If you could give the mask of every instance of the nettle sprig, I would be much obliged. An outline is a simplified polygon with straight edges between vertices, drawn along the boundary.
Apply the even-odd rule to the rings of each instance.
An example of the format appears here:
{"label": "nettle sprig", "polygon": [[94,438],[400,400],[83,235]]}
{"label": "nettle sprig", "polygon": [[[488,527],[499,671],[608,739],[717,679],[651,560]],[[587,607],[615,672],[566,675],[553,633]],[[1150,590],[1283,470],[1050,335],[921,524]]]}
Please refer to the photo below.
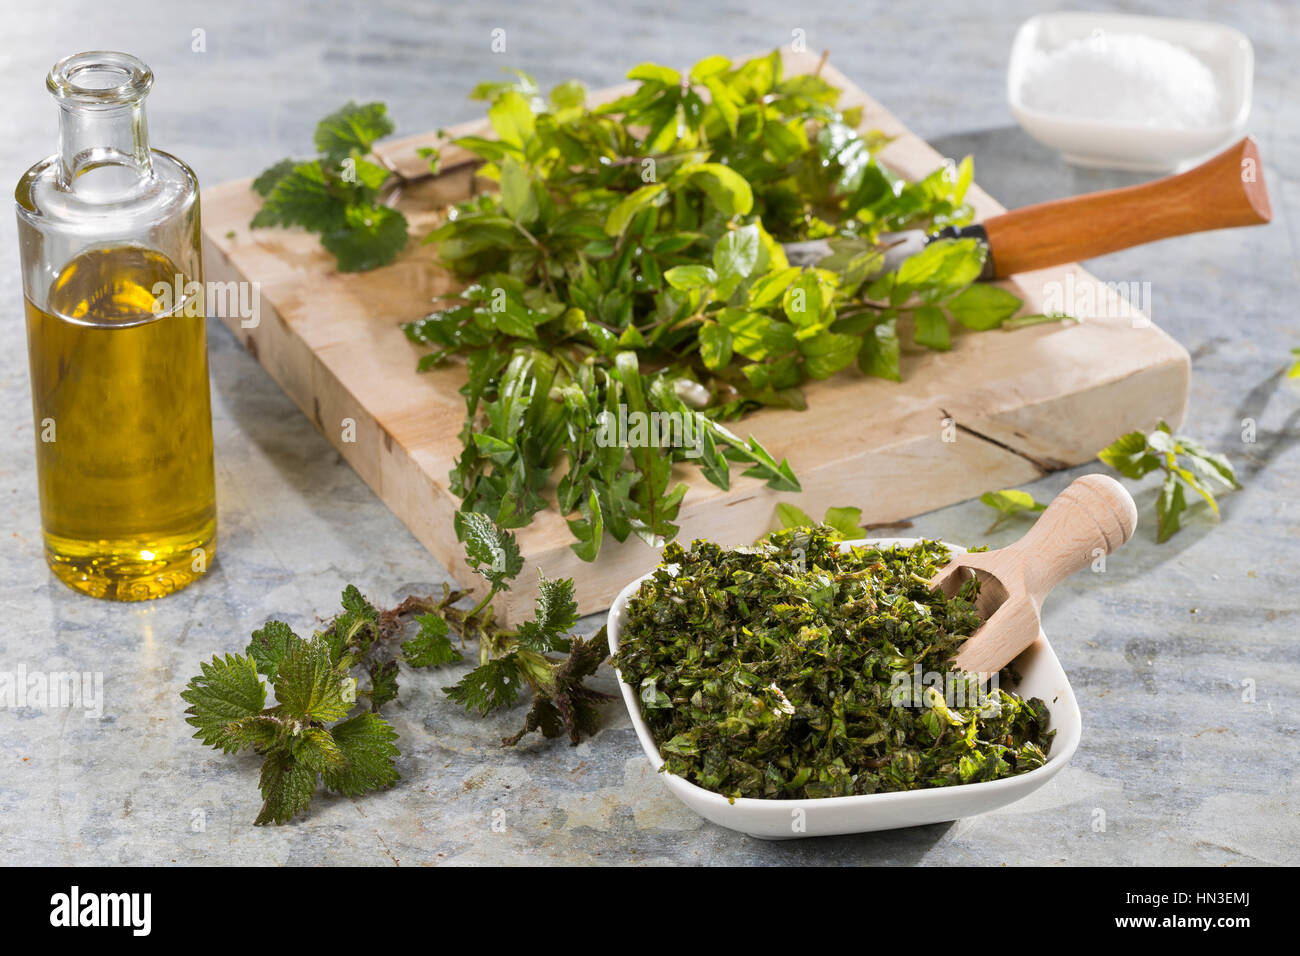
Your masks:
{"label": "nettle sprig", "polygon": [[[525,684],[533,696],[521,730],[503,741],[512,746],[534,730],[549,738],[567,734],[573,745],[599,728],[598,704],[610,697],[583,685],[610,653],[603,628],[589,639],[566,636],[578,619],[572,580],[542,581],[534,618],[513,631],[497,623],[491,602],[523,568],[515,538],[481,515],[467,514],[456,521],[470,563],[489,581],[489,592],[467,611],[468,593],[444,586],[442,598],[410,596],[391,610],[378,610],[351,584],[342,593],[342,613],[307,639],[281,621],[272,620],[254,633],[243,655],[214,656],[179,696],[188,703],[187,720],[203,743],[227,754],[250,749],[265,757],[259,784],[264,802],[255,824],[282,823],[305,811],[319,788],[352,797],[391,786],[399,779],[397,733],[378,711],[398,695],[399,661],[412,668],[440,668],[463,658],[451,637],[479,642],[479,665],[445,693],[468,710],[484,714],[516,704]],[[275,704],[267,706],[267,681],[275,693]],[[369,678],[366,687],[358,687],[358,673]]]}
{"label": "nettle sprig", "polygon": [[[395,130],[383,103],[358,105],[351,102],[319,122],[313,139],[319,155],[311,160],[285,159],[264,171],[253,181],[253,189],[266,200],[251,222],[251,227],[298,226],[320,235],[322,245],[336,257],[338,271],[364,271],[391,263],[408,242],[408,222],[402,213],[385,202],[393,184],[402,180],[398,172],[372,152],[375,142]],[[429,150],[431,171],[437,171],[437,153]]]}

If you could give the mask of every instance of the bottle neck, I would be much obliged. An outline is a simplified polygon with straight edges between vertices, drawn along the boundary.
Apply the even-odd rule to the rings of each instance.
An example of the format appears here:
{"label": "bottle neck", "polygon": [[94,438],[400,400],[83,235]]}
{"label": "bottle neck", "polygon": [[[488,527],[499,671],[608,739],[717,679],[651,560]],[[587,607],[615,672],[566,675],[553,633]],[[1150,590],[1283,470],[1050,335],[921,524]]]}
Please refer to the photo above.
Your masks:
{"label": "bottle neck", "polygon": [[[65,102],[59,105],[59,183],[62,188],[81,190],[94,177],[96,189],[131,187],[151,174],[151,164],[144,104],[140,101],[105,108]],[[87,181],[77,182],[84,175]]]}
{"label": "bottle neck", "polygon": [[59,166],[57,170],[58,188],[73,192],[90,201],[110,201],[136,189],[151,178],[152,165],[143,103],[152,85],[153,77],[147,66],[133,56],[109,51],[93,51],[69,56],[55,65],[46,82],[59,107]]}

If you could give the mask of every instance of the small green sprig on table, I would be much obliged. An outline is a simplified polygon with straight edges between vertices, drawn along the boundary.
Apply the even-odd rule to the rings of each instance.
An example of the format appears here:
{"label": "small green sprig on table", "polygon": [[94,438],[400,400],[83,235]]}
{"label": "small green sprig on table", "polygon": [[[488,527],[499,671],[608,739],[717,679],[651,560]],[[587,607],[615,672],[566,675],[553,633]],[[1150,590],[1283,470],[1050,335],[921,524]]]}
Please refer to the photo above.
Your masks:
{"label": "small green sprig on table", "polygon": [[[398,661],[412,668],[436,669],[462,659],[451,635],[479,643],[479,664],[445,694],[468,710],[484,714],[516,704],[524,685],[532,692],[531,704],[520,730],[503,741],[511,746],[535,730],[550,738],[566,734],[574,745],[599,727],[599,704],[609,697],[583,684],[610,654],[603,628],[589,639],[567,636],[577,619],[572,580],[542,581],[534,618],[511,630],[497,622],[491,602],[523,568],[514,538],[481,515],[469,514],[457,522],[469,562],[489,583],[488,593],[469,610],[461,609],[469,594],[444,586],[442,598],[410,596],[392,610],[379,610],[351,584],[342,593],[342,612],[308,639],[300,636],[282,621],[272,620],[254,633],[244,653],[212,657],[181,693],[196,739],[227,754],[250,749],[264,756],[260,785],[264,803],[254,823],[282,823],[305,811],[319,787],[350,797],[385,788],[398,781],[396,731],[378,712],[398,695]],[[274,690],[276,703],[267,707],[267,681]],[[393,647],[410,629],[408,620],[418,626],[415,633]],[[367,676],[368,685],[358,688],[357,673]]]}

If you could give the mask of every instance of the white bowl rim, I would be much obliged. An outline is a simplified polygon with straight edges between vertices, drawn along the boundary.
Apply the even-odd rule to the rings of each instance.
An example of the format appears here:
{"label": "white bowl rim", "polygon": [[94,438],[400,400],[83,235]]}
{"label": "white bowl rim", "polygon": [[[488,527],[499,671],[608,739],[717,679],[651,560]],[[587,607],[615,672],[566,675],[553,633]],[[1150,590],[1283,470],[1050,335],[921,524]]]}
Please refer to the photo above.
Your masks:
{"label": "white bowl rim", "polygon": [[[1073,757],[1082,736],[1082,717],[1067,674],[1063,696],[1074,714],[1075,733],[1062,740],[1055,739],[1045,765],[1023,773],[990,781],[869,794],[801,799],[739,797],[734,799],[702,787],[684,778],[661,769],[665,762],[644,719],[635,690],[622,679],[621,671],[614,667],[623,699],[643,750],[654,768],[666,778],[671,787],[691,795],[691,799],[705,805],[743,809],[786,810],[813,805],[849,808],[888,805],[903,802],[941,801],[957,794],[992,794],[1006,790],[1035,789],[1037,785],[1029,782],[1037,776],[1052,777]],[[657,571],[658,566],[626,585],[616,597],[607,614],[607,633],[612,654],[617,651],[619,626],[615,618],[642,583]],[[852,539],[841,542],[841,547],[860,546],[888,547],[897,545],[908,546],[931,539],[897,537]],[[1036,644],[1055,661],[1057,667],[1065,672],[1041,629]],[[966,548],[939,540],[953,554],[966,553]],[[1049,717],[1054,724],[1055,717],[1049,704]]]}
{"label": "white bowl rim", "polygon": [[[1254,51],[1248,35],[1230,25],[1193,18],[1169,17],[1101,11],[1056,11],[1035,14],[1022,23],[1015,35],[1006,77],[1006,93],[1008,105],[1019,120],[1021,114],[1033,120],[1066,124],[1075,129],[1098,132],[1111,131],[1138,132],[1196,140],[1225,137],[1244,127],[1251,113],[1253,97]],[[1027,40],[1030,30],[1052,21],[1084,21],[1120,21],[1133,24],[1135,32],[1158,39],[1157,34],[1140,29],[1141,24],[1172,22],[1190,28],[1201,28],[1221,34],[1235,43],[1245,53],[1240,102],[1231,118],[1215,125],[1192,128],[1153,126],[1072,116],[1063,113],[1047,111],[1025,105],[1019,93],[1020,71],[1013,72],[1012,68],[1018,61],[1017,53]]]}

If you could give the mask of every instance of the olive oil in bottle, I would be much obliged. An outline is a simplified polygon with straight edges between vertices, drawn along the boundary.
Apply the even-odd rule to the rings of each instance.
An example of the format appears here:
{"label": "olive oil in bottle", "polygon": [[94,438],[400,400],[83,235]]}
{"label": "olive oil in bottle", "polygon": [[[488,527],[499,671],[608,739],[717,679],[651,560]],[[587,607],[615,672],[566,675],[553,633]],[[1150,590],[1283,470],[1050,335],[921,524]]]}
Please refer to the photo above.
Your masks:
{"label": "olive oil in bottle", "polygon": [[205,331],[201,284],[197,181],[184,163],[147,147],[142,101],[153,79],[144,63],[123,54],[97,52],[68,58],[52,69],[48,83],[61,108],[60,153],[30,169],[16,191],[23,269],[41,518],[47,562],[61,581],[92,596],[126,601],[152,599],[181,589],[207,570],[215,554],[216,524],[212,438]]}

